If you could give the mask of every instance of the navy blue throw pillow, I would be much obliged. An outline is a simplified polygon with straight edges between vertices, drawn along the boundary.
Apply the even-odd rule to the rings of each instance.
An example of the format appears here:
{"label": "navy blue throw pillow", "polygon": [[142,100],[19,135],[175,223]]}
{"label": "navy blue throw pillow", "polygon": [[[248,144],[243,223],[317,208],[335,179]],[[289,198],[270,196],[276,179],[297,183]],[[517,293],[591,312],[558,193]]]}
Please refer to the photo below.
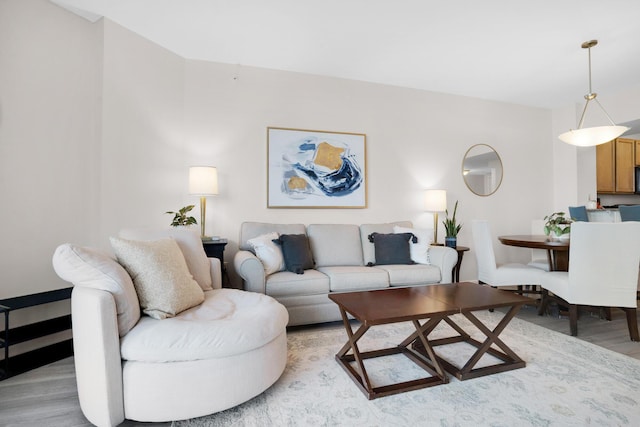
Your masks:
{"label": "navy blue throw pillow", "polygon": [[369,241],[374,243],[376,265],[405,264],[415,264],[410,255],[410,240],[417,244],[417,237],[412,233],[397,233],[389,234],[373,233],[368,236]]}
{"label": "navy blue throw pillow", "polygon": [[274,239],[273,242],[279,244],[282,250],[286,270],[298,274],[304,274],[304,270],[314,268],[314,263],[309,244],[308,237],[304,234],[283,234],[278,239]]}

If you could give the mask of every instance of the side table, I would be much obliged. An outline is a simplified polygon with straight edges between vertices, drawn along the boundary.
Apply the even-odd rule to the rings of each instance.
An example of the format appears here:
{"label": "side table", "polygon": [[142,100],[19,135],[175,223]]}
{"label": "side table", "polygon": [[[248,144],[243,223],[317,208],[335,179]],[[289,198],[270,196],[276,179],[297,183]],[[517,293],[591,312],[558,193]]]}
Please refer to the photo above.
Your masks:
{"label": "side table", "polygon": [[44,337],[60,332],[70,330],[72,326],[71,314],[47,319],[16,327],[10,327],[10,313],[19,310],[70,299],[72,287],[4,299],[0,299],[0,312],[4,317],[4,330],[0,332],[0,348],[4,348],[4,358],[0,372],[0,380],[10,377],[73,355],[72,338],[22,353],[15,356],[10,356],[9,347],[18,344]]}
{"label": "side table", "polygon": [[464,252],[468,251],[471,249],[469,247],[461,246],[456,246],[454,249],[456,250],[458,255],[458,259],[456,264],[453,269],[452,274],[452,279],[453,283],[455,283],[459,282],[460,271],[462,260],[463,260]]}
{"label": "side table", "polygon": [[204,240],[202,241],[205,252],[208,257],[212,258],[217,258],[221,261],[222,283],[222,287],[229,287],[230,282],[225,262],[224,261],[224,251],[227,244],[229,240],[222,238],[214,240]]}
{"label": "side table", "polygon": [[[470,250],[470,248],[465,246],[456,246],[455,248],[451,248],[456,250],[458,255],[458,259],[456,264],[452,270],[452,282],[455,283],[459,282],[459,277],[462,260],[465,252]],[[442,244],[436,244],[432,243],[431,246],[445,246]]]}

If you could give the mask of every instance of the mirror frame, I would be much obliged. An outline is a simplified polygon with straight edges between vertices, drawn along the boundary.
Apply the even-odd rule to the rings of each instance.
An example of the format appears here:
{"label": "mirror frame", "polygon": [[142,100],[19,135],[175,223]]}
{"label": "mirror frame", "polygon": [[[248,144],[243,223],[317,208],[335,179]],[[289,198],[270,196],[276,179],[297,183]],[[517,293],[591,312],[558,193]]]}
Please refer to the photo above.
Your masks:
{"label": "mirror frame", "polygon": [[[468,189],[473,193],[477,195],[482,197],[486,197],[491,195],[495,193],[500,187],[504,176],[504,167],[500,156],[494,148],[488,144],[480,143],[471,146],[466,152],[463,158],[462,163],[462,174],[463,180]],[[485,194],[478,193],[471,187],[466,178],[465,169],[465,161],[469,155],[472,150],[478,147],[486,147],[493,152],[496,156],[500,165],[500,176],[498,181],[492,191]]]}

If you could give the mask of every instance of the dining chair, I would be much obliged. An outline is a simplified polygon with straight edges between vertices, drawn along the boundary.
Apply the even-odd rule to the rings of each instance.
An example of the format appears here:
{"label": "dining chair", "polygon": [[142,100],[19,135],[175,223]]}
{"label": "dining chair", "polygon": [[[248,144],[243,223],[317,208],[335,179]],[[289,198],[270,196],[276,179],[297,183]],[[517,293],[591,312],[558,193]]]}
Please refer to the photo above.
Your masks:
{"label": "dining chair", "polygon": [[493,246],[493,240],[490,229],[489,222],[485,220],[472,220],[472,231],[474,246],[474,250],[476,257],[479,283],[486,284],[496,287],[517,286],[521,292],[523,285],[529,285],[536,286],[540,285],[542,276],[545,272],[543,270],[520,263],[497,264]]}
{"label": "dining chair", "polygon": [[[530,262],[526,265],[547,271],[551,271],[549,260],[549,256],[546,250],[540,249],[531,249],[531,254],[532,258]],[[545,220],[535,219],[537,220],[532,220],[531,227],[531,235],[539,235],[543,233],[544,226]]]}
{"label": "dining chair", "polygon": [[631,340],[640,341],[637,319],[637,292],[640,258],[640,222],[608,223],[592,223],[578,222],[572,224],[569,254],[569,269],[566,273],[561,271],[545,272],[542,277],[542,301],[539,314],[543,312],[550,299],[554,299],[569,307],[570,332],[573,337],[577,335],[578,306],[620,308],[625,311]]}
{"label": "dining chair", "polygon": [[589,221],[587,213],[586,206],[582,205],[584,206],[569,207],[570,218],[575,221],[582,221],[587,222]]}
{"label": "dining chair", "polygon": [[640,205],[620,205],[619,210],[621,221],[640,221]]}

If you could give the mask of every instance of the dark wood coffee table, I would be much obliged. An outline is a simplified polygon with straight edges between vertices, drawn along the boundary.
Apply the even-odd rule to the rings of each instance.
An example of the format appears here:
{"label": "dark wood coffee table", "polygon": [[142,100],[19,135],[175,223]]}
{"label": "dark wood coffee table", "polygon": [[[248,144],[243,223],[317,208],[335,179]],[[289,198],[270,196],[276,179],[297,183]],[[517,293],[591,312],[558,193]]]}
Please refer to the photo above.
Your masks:
{"label": "dark wood coffee table", "polygon": [[[427,287],[420,286],[369,291],[329,294],[329,298],[339,306],[343,321],[348,337],[348,341],[335,356],[337,361],[367,397],[371,399],[401,392],[447,383],[448,379],[423,331],[427,329],[431,330],[433,325],[438,323],[448,315],[458,313],[459,309],[444,302],[427,296]],[[365,359],[392,355],[402,353],[430,374],[428,377],[384,386],[374,387],[371,382],[364,366]],[[412,335],[413,339],[396,347],[364,352],[360,351],[357,343],[371,326],[401,322],[409,321],[413,323],[415,331]],[[360,327],[354,332],[348,319],[347,312],[361,322]],[[427,358],[408,345],[418,339],[422,344],[421,351],[427,353]],[[430,319],[423,324],[419,322],[424,319]],[[356,368],[351,364],[356,361]]]}
{"label": "dark wood coffee table", "polygon": [[[330,294],[329,298],[339,306],[344,326],[349,339],[335,356],[337,361],[368,398],[372,399],[388,395],[448,383],[445,370],[462,380],[488,374],[524,367],[526,363],[512,351],[498,336],[524,303],[531,303],[531,299],[512,293],[473,283],[447,284]],[[378,387],[373,387],[365,368],[364,359],[403,353],[430,374],[429,377]],[[360,352],[357,343],[371,326],[402,322],[413,322],[415,331],[395,347],[364,352]],[[477,347],[477,351],[461,369],[434,353],[434,347],[463,341]],[[498,308],[511,307],[495,328],[491,330],[472,314],[473,311]],[[461,313],[475,325],[488,338],[482,343],[475,340],[452,320],[449,315]],[[429,341],[428,336],[442,320],[447,323],[460,335]],[[486,352],[502,360],[500,364],[479,368],[473,368]],[[354,333],[347,312],[362,323]],[[502,351],[491,347],[495,343]]]}
{"label": "dark wood coffee table", "polygon": [[[476,347],[476,351],[462,367],[458,367],[436,354],[438,361],[444,366],[445,370],[460,380],[464,380],[524,367],[526,363],[498,337],[524,304],[532,304],[534,300],[515,293],[469,282],[464,282],[444,285],[434,285],[426,287],[428,296],[451,305],[458,307],[461,313],[487,337],[482,343],[473,338],[449,317],[441,319],[451,326],[459,334],[451,337],[429,340],[432,347],[461,342],[465,342]],[[473,314],[474,311],[494,309],[502,307],[510,307],[507,312],[493,329],[490,329]],[[501,363],[475,368],[476,365],[486,353],[499,359]],[[416,338],[410,336],[408,340],[413,338],[413,348],[426,355],[430,354],[429,350],[423,349],[421,344]],[[437,326],[438,322],[432,324],[423,331],[427,336]],[[498,348],[491,347],[494,343]]]}

